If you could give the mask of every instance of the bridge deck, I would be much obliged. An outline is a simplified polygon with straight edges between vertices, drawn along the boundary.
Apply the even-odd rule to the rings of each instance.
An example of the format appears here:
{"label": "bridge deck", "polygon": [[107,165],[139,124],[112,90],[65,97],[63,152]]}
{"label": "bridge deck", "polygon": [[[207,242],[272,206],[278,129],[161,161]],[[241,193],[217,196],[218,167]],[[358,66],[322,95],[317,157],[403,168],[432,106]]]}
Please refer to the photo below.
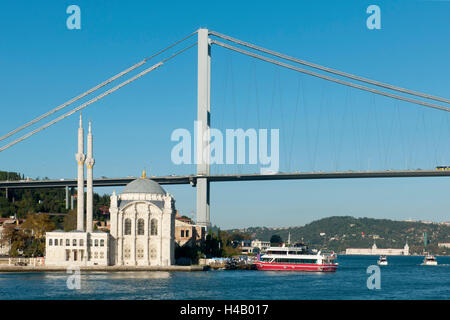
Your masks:
{"label": "bridge deck", "polygon": [[[287,173],[265,174],[241,174],[219,175],[210,175],[205,177],[212,182],[254,181],[269,180],[292,180],[313,179],[374,178],[393,178],[416,177],[435,177],[450,176],[450,171],[428,170],[407,170],[403,171],[360,171],[354,172],[350,171],[340,172],[299,172]],[[0,188],[34,188],[57,187],[76,187],[77,183],[77,179],[60,179],[58,180],[38,180],[0,181]],[[149,178],[163,185],[178,184],[190,184],[195,186],[198,178],[206,176],[190,175],[185,175],[181,176],[154,176]],[[116,186],[123,186],[137,178],[135,177],[120,178],[102,178],[94,179],[93,183],[95,187]]]}

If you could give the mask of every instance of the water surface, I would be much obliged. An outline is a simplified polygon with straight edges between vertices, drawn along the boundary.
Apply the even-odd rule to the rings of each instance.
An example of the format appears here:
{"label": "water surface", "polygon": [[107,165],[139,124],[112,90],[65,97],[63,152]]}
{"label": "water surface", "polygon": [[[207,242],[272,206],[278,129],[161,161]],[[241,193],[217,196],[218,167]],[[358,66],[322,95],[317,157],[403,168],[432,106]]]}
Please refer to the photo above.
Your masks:
{"label": "water surface", "polygon": [[370,275],[366,273],[368,266],[375,265],[379,256],[339,256],[338,261],[340,265],[336,273],[316,273],[257,271],[217,271],[195,272],[97,272],[81,273],[81,290],[68,290],[67,285],[68,273],[0,273],[0,299],[240,299],[390,299],[450,299],[450,257],[437,257],[439,266],[421,266],[423,257],[418,256],[396,257],[388,257],[389,266],[381,266],[381,290],[371,290],[367,289],[367,279]]}

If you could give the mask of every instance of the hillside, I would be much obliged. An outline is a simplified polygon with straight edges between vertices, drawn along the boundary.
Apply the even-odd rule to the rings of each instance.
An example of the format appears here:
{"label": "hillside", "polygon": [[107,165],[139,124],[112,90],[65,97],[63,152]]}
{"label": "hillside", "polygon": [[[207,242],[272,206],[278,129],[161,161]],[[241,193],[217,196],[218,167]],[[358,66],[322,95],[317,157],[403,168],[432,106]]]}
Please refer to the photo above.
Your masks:
{"label": "hillside", "polygon": [[[58,213],[66,213],[70,210],[65,209],[65,190],[62,188],[32,188],[28,189],[12,189],[8,190],[8,198],[6,198],[6,193],[4,189],[0,189],[0,217],[7,217],[16,215],[19,218],[25,218],[29,212]],[[109,196],[105,195],[101,196],[94,192],[94,215],[96,218],[103,219],[100,209],[103,205],[109,207]],[[24,176],[19,173],[13,172],[0,171],[0,180],[19,180],[24,179]],[[38,178],[34,180],[39,180]]]}
{"label": "hillside", "polygon": [[369,248],[375,242],[379,248],[402,248],[407,240],[412,253],[419,253],[423,252],[424,246],[423,235],[426,231],[428,241],[427,250],[436,254],[450,254],[450,249],[438,248],[437,242],[450,242],[450,226],[442,224],[431,224],[419,222],[396,221],[385,219],[361,218],[356,218],[349,216],[334,216],[315,221],[300,227],[275,228],[257,227],[251,227],[240,231],[250,234],[252,238],[269,241],[272,235],[279,235],[285,241],[287,241],[289,232],[291,236],[291,242],[302,241],[306,243],[312,248],[331,250],[338,252],[343,252],[346,248],[353,247]]}

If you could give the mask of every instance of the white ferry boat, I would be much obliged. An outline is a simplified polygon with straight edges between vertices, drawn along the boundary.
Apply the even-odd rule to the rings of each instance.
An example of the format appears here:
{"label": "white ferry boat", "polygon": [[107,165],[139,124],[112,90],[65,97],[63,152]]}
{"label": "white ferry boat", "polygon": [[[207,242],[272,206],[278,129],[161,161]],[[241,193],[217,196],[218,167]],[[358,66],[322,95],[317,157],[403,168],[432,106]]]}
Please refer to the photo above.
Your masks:
{"label": "white ferry boat", "polygon": [[427,254],[425,257],[423,262],[422,265],[436,265],[438,264],[436,259],[433,255]]}
{"label": "white ferry boat", "polygon": [[298,245],[300,246],[278,247],[270,247],[265,254],[261,256],[259,260],[255,262],[258,270],[296,271],[328,272],[335,272],[339,264],[335,262],[337,256],[334,252],[330,254],[320,253],[322,252],[313,253],[309,251],[306,245]]}
{"label": "white ferry boat", "polygon": [[385,255],[381,255],[378,261],[377,262],[378,265],[380,265],[384,266],[388,265],[387,257]]}

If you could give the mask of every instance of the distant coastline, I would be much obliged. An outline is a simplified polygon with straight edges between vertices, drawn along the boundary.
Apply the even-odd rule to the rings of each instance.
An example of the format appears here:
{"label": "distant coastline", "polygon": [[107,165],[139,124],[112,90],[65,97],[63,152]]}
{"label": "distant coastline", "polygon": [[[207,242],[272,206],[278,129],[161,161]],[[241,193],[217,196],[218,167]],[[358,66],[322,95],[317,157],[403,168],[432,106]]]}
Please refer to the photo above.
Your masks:
{"label": "distant coastline", "polygon": [[290,236],[292,242],[303,242],[313,249],[344,253],[351,248],[369,250],[375,242],[378,248],[387,248],[393,252],[378,251],[369,255],[390,254],[397,254],[402,255],[406,243],[409,245],[409,255],[420,255],[425,251],[437,255],[445,256],[450,255],[450,223],[446,222],[436,223],[435,222],[410,220],[402,221],[386,219],[364,218],[357,218],[349,216],[333,216],[311,222],[303,226],[277,228],[263,227],[250,227],[242,229],[233,229],[229,232],[237,231],[248,234],[250,238],[268,241],[274,235],[278,235],[285,241]]}

